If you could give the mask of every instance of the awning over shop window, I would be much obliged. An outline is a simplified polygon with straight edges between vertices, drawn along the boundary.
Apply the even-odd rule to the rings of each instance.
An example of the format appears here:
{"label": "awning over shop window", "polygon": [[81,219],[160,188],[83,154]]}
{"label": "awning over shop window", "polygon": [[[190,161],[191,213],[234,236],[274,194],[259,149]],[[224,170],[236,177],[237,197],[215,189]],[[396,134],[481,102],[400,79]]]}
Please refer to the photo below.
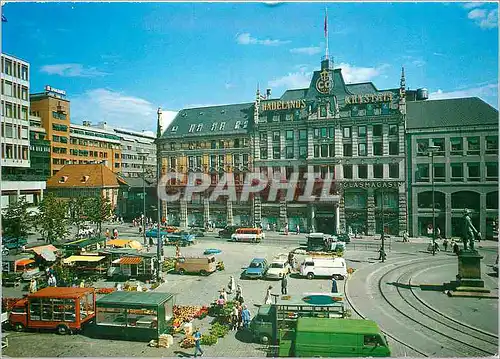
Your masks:
{"label": "awning over shop window", "polygon": [[35,261],[31,259],[22,259],[17,262],[17,265],[20,265],[25,266],[32,263],[35,263]]}
{"label": "awning over shop window", "polygon": [[121,257],[118,262],[119,264],[130,265],[134,265],[139,264],[142,262],[142,258],[138,257]]}

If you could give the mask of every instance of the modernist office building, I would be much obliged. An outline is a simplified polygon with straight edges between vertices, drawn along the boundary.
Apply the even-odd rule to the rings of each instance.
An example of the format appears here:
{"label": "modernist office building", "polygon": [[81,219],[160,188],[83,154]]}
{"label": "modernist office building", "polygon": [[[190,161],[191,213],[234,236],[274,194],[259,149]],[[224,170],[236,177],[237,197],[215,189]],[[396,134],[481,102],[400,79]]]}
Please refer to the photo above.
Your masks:
{"label": "modernist office building", "polygon": [[[164,215],[172,224],[201,223],[210,220],[220,224],[232,223],[240,225],[276,223],[281,230],[286,223],[292,230],[298,223],[303,229],[330,232],[352,230],[373,234],[381,231],[383,225],[388,233],[398,234],[407,228],[405,132],[406,97],[416,98],[416,91],[407,94],[403,72],[398,87],[379,91],[372,83],[346,84],[340,69],[334,69],[332,61],[326,57],[321,63],[321,69],[314,73],[309,87],[286,91],[281,97],[273,99],[269,91],[264,97],[258,92],[254,102],[241,104],[181,110],[163,134],[160,143],[163,170],[187,173],[191,171],[209,173],[214,185],[224,172],[235,173],[235,185],[239,191],[246,172],[256,170],[269,176],[279,176],[283,182],[289,179],[292,172],[299,172],[299,188],[292,201],[287,202],[283,196],[272,202],[267,201],[267,193],[252,197],[249,202],[241,203],[222,200],[218,203],[209,203],[207,198],[210,191],[193,199],[192,203],[180,202],[164,204]],[[318,185],[333,177],[330,202],[300,202],[298,199],[305,185],[305,174],[319,173]],[[184,184],[172,182],[167,186],[172,192],[182,188]]]}
{"label": "modernist office building", "polygon": [[[471,219],[476,228],[481,232],[483,238],[492,238],[498,222],[498,111],[478,98],[462,98],[442,100],[408,102],[407,127],[408,154],[409,214],[409,231],[414,237],[432,233],[433,218],[432,199],[432,186],[434,182],[434,211],[436,227],[443,237],[461,236],[463,212],[466,207],[472,211]],[[428,146],[435,146],[434,158],[430,157]]]}

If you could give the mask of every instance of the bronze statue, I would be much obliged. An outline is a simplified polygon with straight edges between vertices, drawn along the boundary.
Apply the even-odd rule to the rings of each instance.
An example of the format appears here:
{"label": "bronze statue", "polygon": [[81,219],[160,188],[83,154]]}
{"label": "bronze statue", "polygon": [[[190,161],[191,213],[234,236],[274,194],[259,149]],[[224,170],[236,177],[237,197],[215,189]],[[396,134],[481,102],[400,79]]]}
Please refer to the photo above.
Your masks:
{"label": "bronze statue", "polygon": [[474,244],[475,239],[476,239],[479,234],[479,233],[476,229],[472,223],[470,216],[470,210],[466,209],[465,208],[464,215],[464,225],[462,239],[464,246],[464,251],[468,251],[468,244],[470,248],[470,251],[475,251]]}

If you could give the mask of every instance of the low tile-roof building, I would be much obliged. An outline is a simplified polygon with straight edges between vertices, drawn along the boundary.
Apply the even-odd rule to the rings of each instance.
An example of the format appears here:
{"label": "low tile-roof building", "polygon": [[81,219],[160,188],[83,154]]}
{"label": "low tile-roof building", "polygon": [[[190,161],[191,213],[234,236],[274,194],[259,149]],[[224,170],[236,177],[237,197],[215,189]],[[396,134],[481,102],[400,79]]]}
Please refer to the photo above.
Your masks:
{"label": "low tile-roof building", "polygon": [[113,208],[117,207],[120,194],[120,192],[128,187],[127,183],[115,173],[104,165],[100,164],[70,164],[63,167],[54,175],[47,180],[47,191],[55,193],[59,198],[92,197],[103,195],[109,199]]}

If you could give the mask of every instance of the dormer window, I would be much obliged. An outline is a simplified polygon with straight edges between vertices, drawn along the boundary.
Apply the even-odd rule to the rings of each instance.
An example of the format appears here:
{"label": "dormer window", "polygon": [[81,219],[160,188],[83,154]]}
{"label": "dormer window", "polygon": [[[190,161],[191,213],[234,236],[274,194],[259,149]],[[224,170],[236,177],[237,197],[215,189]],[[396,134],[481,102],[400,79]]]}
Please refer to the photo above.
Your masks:
{"label": "dormer window", "polygon": [[197,132],[200,132],[202,130],[203,126],[203,124],[198,124],[197,128],[196,129]]}
{"label": "dormer window", "polygon": [[171,130],[172,133],[176,133],[178,129],[178,126],[173,126]]}
{"label": "dormer window", "polygon": [[243,126],[244,129],[246,129],[248,124],[248,121],[244,121]]}
{"label": "dormer window", "polygon": [[215,131],[217,128],[218,123],[216,122],[214,123],[213,123],[211,127],[211,131]]}
{"label": "dormer window", "polygon": [[62,176],[59,181],[59,183],[65,183],[67,181],[68,177],[69,176]]}
{"label": "dormer window", "polygon": [[241,122],[240,121],[236,121],[235,128],[235,129],[239,129],[241,125]]}
{"label": "dormer window", "polygon": [[86,183],[88,181],[89,177],[90,176],[85,175],[83,176],[82,177],[81,182],[84,183]]}
{"label": "dormer window", "polygon": [[219,130],[222,131],[224,130],[225,126],[225,122],[221,122],[220,125]]}
{"label": "dormer window", "polygon": [[189,129],[189,133],[192,133],[195,129],[196,125],[195,124],[191,124]]}

